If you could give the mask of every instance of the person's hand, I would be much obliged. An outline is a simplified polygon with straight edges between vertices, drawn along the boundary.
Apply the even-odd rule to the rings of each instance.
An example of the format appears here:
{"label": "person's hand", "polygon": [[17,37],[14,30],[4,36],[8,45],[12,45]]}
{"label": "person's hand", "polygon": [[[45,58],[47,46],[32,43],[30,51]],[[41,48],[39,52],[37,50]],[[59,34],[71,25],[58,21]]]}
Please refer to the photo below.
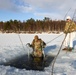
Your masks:
{"label": "person's hand", "polygon": [[26,45],[30,47],[30,43],[26,43],[28,44]]}
{"label": "person's hand", "polygon": [[65,31],[63,32],[66,34],[69,32]]}

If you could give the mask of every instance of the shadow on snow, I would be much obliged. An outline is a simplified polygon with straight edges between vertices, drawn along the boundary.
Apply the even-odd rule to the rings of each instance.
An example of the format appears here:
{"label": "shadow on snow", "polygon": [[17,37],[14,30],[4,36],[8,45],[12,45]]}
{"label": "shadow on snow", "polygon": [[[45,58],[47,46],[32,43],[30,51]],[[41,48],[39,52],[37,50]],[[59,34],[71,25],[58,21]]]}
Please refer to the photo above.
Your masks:
{"label": "shadow on snow", "polygon": [[50,51],[56,48],[56,45],[51,45],[53,46],[48,46],[44,48],[44,50],[46,54]]}

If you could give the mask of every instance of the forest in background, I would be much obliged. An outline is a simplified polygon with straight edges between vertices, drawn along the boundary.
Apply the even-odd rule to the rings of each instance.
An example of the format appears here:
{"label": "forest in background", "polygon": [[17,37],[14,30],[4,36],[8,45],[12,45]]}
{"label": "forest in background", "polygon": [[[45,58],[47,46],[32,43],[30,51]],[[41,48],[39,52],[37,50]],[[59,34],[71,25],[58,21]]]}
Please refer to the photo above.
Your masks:
{"label": "forest in background", "polygon": [[19,20],[20,21],[16,20],[12,20],[12,19],[8,21],[5,22],[1,21],[0,24],[0,32],[5,33],[36,33],[49,32],[49,33],[54,32],[62,32],[64,30],[65,22],[64,20],[50,20],[50,19],[45,17],[43,20],[35,20],[32,18],[31,18],[27,20],[22,22]]}

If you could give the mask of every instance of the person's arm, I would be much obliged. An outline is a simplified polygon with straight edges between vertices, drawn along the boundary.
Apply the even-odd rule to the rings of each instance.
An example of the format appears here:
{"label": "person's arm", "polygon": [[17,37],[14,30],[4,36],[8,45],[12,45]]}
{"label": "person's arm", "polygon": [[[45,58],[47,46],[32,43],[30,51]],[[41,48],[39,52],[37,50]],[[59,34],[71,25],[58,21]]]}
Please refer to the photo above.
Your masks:
{"label": "person's arm", "polygon": [[72,31],[76,31],[76,25],[73,21],[72,23],[73,27],[72,25]]}
{"label": "person's arm", "polygon": [[66,23],[65,27],[64,28],[64,32],[65,34],[68,33],[69,27],[69,23]]}
{"label": "person's arm", "polygon": [[30,45],[32,47],[34,47],[34,39]]}
{"label": "person's arm", "polygon": [[46,44],[43,40],[43,45],[46,46]]}
{"label": "person's arm", "polygon": [[42,39],[42,45],[44,49],[46,45],[46,44]]}

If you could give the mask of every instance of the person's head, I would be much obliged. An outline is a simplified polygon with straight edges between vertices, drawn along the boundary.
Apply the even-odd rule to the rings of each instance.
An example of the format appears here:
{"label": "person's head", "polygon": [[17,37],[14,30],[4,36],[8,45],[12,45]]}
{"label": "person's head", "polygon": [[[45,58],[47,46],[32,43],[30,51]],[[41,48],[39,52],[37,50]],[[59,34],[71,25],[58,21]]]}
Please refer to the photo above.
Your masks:
{"label": "person's head", "polygon": [[36,34],[34,37],[35,40],[38,40],[39,38]]}
{"label": "person's head", "polygon": [[66,18],[67,21],[70,21],[71,19],[70,15],[69,17],[68,15]]}

